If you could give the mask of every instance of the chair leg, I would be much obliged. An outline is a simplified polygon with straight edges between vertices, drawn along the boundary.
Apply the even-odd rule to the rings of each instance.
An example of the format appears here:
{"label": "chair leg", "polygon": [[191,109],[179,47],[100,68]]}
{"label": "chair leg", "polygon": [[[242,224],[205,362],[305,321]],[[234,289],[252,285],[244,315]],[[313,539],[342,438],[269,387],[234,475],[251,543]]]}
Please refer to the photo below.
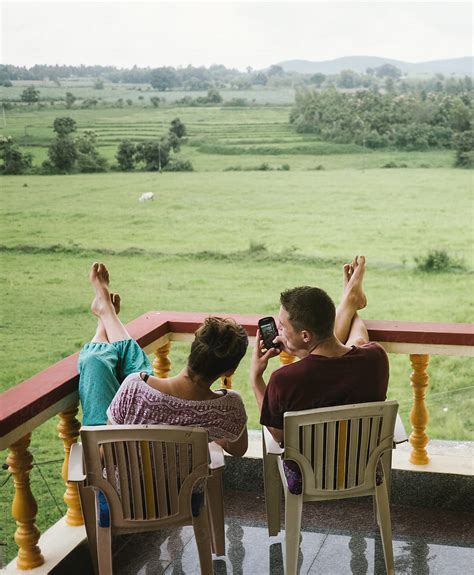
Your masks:
{"label": "chair leg", "polygon": [[281,505],[282,487],[280,475],[278,469],[278,456],[264,453],[263,459],[264,485],[265,501],[267,521],[269,536],[276,536],[280,532],[281,526],[280,515]]}
{"label": "chair leg", "polygon": [[212,550],[217,556],[221,556],[225,555],[225,539],[224,520],[223,497],[223,486],[222,469],[212,471],[214,472],[207,478],[206,499],[211,537]]}
{"label": "chair leg", "polygon": [[112,575],[113,571],[112,550],[111,529],[107,527],[97,527],[97,538],[98,560],[98,570],[100,575]]}
{"label": "chair leg", "polygon": [[393,552],[392,535],[390,513],[390,508],[388,498],[386,482],[384,481],[380,486],[376,486],[375,496],[376,495],[379,522],[381,536],[384,553],[387,575],[394,575],[394,563]]}
{"label": "chair leg", "polygon": [[94,573],[94,575],[99,575],[98,557],[97,538],[97,526],[95,506],[95,493],[93,489],[84,487],[79,483],[79,493],[82,512],[83,514],[89,549],[91,557]]}
{"label": "chair leg", "polygon": [[192,518],[193,522],[193,528],[197,547],[199,556],[200,567],[202,575],[213,575],[211,541],[208,517],[208,513],[206,506],[202,506],[198,516]]}
{"label": "chair leg", "polygon": [[286,553],[285,560],[285,575],[297,575],[298,560],[300,543],[301,522],[303,499],[302,495],[294,495],[285,490],[285,549]]}

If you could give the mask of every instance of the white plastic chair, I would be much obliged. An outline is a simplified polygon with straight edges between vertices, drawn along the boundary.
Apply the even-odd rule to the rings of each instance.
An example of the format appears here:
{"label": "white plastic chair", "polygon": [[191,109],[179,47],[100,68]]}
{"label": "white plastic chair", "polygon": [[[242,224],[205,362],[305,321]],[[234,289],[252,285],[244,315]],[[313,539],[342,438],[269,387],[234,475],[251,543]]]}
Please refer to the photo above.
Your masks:
{"label": "white plastic chair", "polygon": [[[222,449],[217,444],[208,444],[208,431],[202,428],[158,425],[105,425],[82,427],[81,432],[82,443],[73,444],[70,455],[68,480],[78,484],[82,508],[95,574],[110,575],[112,571],[112,556],[111,545],[112,535],[148,531],[193,524],[202,574],[212,574],[212,551],[222,556],[225,552],[222,475],[224,461]],[[193,516],[191,504],[193,489],[199,482],[204,482],[204,501],[198,516]],[[109,526],[99,527],[100,508],[99,491],[105,496],[109,512]]]}
{"label": "white plastic chair", "polygon": [[[390,477],[391,451],[394,446],[394,430],[399,404],[395,401],[384,401],[284,413],[284,448],[279,447],[266,427],[263,428],[263,451],[265,496],[269,536],[277,535],[280,530],[280,504],[282,485],[285,498],[285,575],[296,575],[299,548],[302,510],[303,502],[346,498],[373,495],[376,503],[375,512],[381,535],[387,573],[394,574],[394,566],[389,501],[387,484]],[[302,495],[294,495],[289,490],[283,466],[284,459],[293,460],[299,465],[302,477]],[[379,465],[382,471],[384,480],[376,481],[376,470]]]}

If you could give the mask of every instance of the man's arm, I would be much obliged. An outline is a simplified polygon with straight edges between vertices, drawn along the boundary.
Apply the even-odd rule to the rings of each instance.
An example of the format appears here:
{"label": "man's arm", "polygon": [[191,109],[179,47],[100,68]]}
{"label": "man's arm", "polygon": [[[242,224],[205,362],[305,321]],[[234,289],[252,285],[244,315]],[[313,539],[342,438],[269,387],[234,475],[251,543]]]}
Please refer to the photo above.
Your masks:
{"label": "man's arm", "polygon": [[[257,330],[255,346],[252,357],[250,373],[250,381],[258,407],[260,415],[262,410],[262,405],[266,389],[266,384],[263,378],[263,375],[268,365],[269,358],[275,357],[279,354],[279,350],[275,348],[272,348],[264,353],[263,341],[261,340],[259,331]],[[276,441],[281,442],[283,439],[283,430],[271,427],[267,427]]]}

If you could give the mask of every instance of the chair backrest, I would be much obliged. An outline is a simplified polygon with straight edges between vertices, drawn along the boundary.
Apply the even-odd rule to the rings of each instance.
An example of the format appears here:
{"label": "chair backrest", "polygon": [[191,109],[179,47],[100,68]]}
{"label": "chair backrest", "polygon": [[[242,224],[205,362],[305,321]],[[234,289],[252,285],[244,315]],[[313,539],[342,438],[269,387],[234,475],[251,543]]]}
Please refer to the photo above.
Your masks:
{"label": "chair backrest", "polygon": [[203,428],[157,425],[105,425],[82,427],[81,432],[86,476],[85,486],[98,489],[104,493],[109,506],[112,527],[121,528],[161,522],[172,519],[176,521],[191,517],[191,494],[196,481],[209,475],[208,432]]}
{"label": "chair backrest", "polygon": [[296,461],[301,468],[303,480],[303,494],[316,497],[326,497],[343,493],[356,495],[374,487],[376,466],[382,453],[393,447],[393,435],[398,406],[397,401],[384,401],[316,409],[284,413],[284,458]]}

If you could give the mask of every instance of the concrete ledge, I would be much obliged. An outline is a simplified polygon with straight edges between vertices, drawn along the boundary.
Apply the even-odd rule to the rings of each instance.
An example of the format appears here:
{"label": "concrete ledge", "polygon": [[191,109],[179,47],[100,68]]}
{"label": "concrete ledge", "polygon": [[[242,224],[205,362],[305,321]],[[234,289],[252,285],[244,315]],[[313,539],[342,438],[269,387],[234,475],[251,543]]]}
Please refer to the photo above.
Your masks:
{"label": "concrete ledge", "polygon": [[[429,445],[430,463],[422,466],[414,465],[408,462],[410,446],[402,443],[393,453],[392,489],[391,501],[395,505],[441,508],[447,510],[467,512],[474,511],[474,491],[473,442],[432,441]],[[244,458],[226,457],[226,467],[224,473],[225,489],[264,493],[261,436],[261,431],[249,431],[249,450]]]}
{"label": "concrete ledge", "polygon": [[11,574],[23,574],[46,575],[54,572],[55,568],[75,549],[86,539],[86,532],[84,526],[73,527],[66,524],[64,516],[45,532],[40,537],[38,544],[45,559],[45,563],[39,567],[32,570],[19,570],[16,566],[16,558],[9,563],[6,568],[0,570],[0,573]]}

